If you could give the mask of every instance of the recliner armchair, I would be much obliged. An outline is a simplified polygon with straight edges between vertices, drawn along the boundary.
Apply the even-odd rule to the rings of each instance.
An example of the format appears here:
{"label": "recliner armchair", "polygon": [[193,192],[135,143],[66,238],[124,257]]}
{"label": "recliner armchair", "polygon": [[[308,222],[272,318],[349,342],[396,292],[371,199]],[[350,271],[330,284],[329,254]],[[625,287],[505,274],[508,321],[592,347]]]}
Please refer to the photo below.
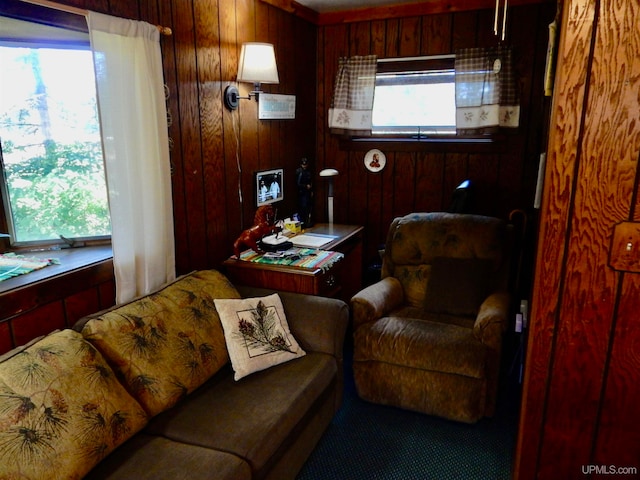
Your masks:
{"label": "recliner armchair", "polygon": [[511,239],[511,226],[500,219],[477,215],[434,212],[410,214],[392,221],[387,237],[380,281],[364,289],[352,298],[354,341],[353,371],[359,397],[370,402],[394,406],[435,415],[462,422],[473,423],[485,416],[491,416],[495,409],[503,335],[507,327],[510,305],[508,286]]}

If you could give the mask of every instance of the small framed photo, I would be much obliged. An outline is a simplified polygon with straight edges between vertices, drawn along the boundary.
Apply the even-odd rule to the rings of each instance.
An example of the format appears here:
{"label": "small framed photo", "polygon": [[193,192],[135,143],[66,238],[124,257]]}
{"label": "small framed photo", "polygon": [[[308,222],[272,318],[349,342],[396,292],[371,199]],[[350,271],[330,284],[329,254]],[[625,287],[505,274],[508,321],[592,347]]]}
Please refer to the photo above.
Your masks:
{"label": "small framed photo", "polygon": [[283,184],[284,172],[283,168],[278,168],[269,170],[259,171],[255,173],[256,196],[256,205],[258,207],[276,202],[282,201],[284,197],[283,190]]}

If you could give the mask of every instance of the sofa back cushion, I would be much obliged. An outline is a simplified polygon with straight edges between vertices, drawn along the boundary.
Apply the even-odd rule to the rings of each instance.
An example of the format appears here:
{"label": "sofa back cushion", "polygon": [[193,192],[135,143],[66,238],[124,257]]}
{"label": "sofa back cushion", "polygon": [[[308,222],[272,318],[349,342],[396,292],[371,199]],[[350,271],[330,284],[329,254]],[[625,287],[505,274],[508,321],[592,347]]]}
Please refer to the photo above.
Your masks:
{"label": "sofa back cushion", "polygon": [[82,334],[102,352],[132,394],[151,416],[169,408],[203,383],[229,361],[222,327],[214,303],[216,298],[240,298],[238,292],[225,276],[214,270],[194,272],[178,279],[157,292],[128,303],[91,316],[82,329]]}
{"label": "sofa back cushion", "polygon": [[111,451],[141,429],[147,422],[147,415],[140,405],[125,390],[99,352],[76,331],[62,330],[51,334],[22,349],[5,356],[0,365],[0,478],[20,478],[41,479],[58,478],[79,479]]}

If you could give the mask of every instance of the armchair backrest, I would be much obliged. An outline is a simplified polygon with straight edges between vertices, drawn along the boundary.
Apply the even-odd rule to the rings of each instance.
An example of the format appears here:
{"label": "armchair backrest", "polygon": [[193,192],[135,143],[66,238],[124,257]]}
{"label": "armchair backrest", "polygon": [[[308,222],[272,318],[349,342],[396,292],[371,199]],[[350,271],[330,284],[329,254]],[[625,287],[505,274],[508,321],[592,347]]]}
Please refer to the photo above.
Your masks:
{"label": "armchair backrest", "polygon": [[[388,233],[383,260],[381,277],[393,276],[399,280],[404,290],[406,303],[414,307],[424,308],[429,282],[434,281],[433,276],[445,277],[451,288],[461,290],[470,277],[484,282],[483,289],[491,290],[500,289],[506,290],[508,285],[511,238],[510,226],[501,219],[479,215],[437,212],[415,213],[394,219]],[[457,277],[464,271],[464,281],[457,282]],[[465,295],[464,291],[459,291],[459,295]]]}

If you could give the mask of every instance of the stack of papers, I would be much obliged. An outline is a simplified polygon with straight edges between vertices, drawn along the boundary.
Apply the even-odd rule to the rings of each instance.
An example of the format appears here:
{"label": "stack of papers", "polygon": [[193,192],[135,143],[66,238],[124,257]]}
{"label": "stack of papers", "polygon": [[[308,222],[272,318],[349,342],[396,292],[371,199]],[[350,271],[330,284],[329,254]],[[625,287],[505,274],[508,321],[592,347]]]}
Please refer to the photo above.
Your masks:
{"label": "stack of papers", "polygon": [[302,247],[320,248],[325,245],[329,243],[338,237],[336,236],[320,234],[308,233],[303,233],[290,238],[290,240],[295,246]]}

